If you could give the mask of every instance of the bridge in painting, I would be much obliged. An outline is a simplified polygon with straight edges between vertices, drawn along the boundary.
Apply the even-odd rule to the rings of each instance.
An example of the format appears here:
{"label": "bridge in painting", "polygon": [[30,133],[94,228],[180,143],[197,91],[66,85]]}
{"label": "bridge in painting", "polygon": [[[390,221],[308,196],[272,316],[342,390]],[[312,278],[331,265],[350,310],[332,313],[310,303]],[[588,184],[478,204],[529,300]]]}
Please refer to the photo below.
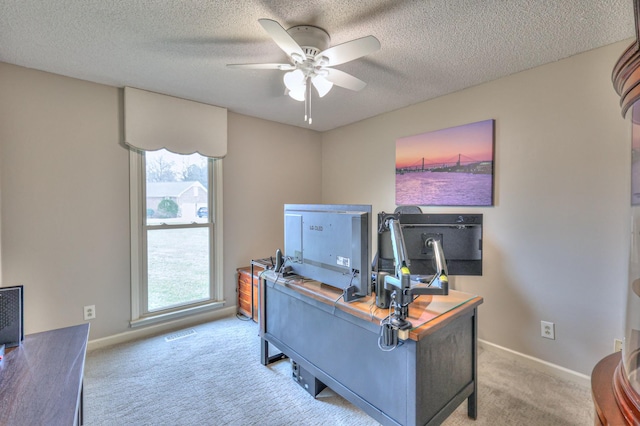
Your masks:
{"label": "bridge in painting", "polygon": [[461,154],[458,155],[444,161],[430,162],[424,157],[410,165],[398,168],[396,166],[396,174],[412,173],[419,172],[449,172],[464,173],[487,174],[491,174],[493,170],[493,161],[488,161],[476,160]]}

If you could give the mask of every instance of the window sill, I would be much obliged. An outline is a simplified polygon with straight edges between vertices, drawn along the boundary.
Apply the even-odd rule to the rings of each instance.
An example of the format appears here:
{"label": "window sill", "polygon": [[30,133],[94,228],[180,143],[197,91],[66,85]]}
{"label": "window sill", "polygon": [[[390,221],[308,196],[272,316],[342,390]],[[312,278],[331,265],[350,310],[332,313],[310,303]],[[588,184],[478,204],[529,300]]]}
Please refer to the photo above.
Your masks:
{"label": "window sill", "polygon": [[153,314],[135,319],[130,321],[130,327],[135,328],[166,322],[202,313],[219,309],[225,305],[225,301],[217,301],[193,307],[191,307],[165,313]]}

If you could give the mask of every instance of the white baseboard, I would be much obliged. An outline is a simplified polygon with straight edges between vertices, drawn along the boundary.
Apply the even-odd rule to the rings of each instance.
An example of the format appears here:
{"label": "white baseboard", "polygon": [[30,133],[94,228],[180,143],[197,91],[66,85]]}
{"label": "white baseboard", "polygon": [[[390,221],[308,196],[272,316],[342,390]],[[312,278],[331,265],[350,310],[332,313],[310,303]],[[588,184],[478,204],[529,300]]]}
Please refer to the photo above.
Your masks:
{"label": "white baseboard", "polygon": [[89,351],[121,343],[164,333],[179,329],[230,316],[236,313],[236,306],[232,306],[224,308],[174,320],[159,324],[152,325],[147,327],[133,329],[129,331],[106,337],[88,341],[87,350]]}
{"label": "white baseboard", "polygon": [[[87,351],[89,351],[113,345],[168,332],[175,330],[234,315],[237,309],[235,305],[225,308],[171,321],[142,328],[133,329],[129,331],[106,337],[88,341]],[[478,343],[481,348],[490,352],[497,353],[513,360],[524,364],[539,371],[585,386],[590,386],[591,377],[557,365],[498,345],[478,338]]]}
{"label": "white baseboard", "polygon": [[590,387],[591,377],[586,375],[528,355],[491,343],[481,339],[478,339],[479,346],[483,349],[492,352],[500,354],[520,363],[523,363],[530,367],[542,372],[555,376],[562,379],[571,381],[580,385]]}

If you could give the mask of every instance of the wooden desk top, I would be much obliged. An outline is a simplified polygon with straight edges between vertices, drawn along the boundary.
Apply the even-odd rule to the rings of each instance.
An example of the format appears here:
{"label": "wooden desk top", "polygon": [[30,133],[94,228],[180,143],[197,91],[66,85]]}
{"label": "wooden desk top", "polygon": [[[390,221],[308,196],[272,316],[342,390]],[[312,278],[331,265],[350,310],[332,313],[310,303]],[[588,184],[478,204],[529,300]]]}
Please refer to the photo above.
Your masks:
{"label": "wooden desk top", "polygon": [[0,371],[0,425],[74,425],[77,421],[89,328],[89,323],[65,328],[27,335],[21,345],[6,353]]}
{"label": "wooden desk top", "polygon": [[[439,329],[451,320],[468,312],[484,302],[481,297],[451,289],[448,296],[434,296],[422,295],[409,305],[409,315],[407,319],[411,322],[414,328],[410,331],[409,338],[417,341]],[[389,309],[379,309],[375,303],[375,295],[364,297],[351,302],[345,302],[342,297],[342,290],[312,280],[302,279],[296,276],[291,279],[283,278],[278,278],[276,274],[271,271],[266,271],[263,275],[268,280],[292,289],[311,298],[336,307],[336,308],[377,325],[389,314]]]}

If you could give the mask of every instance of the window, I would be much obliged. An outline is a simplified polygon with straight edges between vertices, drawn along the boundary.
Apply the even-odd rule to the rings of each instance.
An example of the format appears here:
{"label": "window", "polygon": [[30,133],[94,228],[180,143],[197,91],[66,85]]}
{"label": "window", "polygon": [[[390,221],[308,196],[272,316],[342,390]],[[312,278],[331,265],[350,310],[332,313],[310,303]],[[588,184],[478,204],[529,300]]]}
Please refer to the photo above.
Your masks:
{"label": "window", "polygon": [[132,294],[132,327],[178,317],[222,306],[221,217],[221,160],[204,157],[198,154],[185,155],[177,154],[162,149],[157,151],[131,152]]}

